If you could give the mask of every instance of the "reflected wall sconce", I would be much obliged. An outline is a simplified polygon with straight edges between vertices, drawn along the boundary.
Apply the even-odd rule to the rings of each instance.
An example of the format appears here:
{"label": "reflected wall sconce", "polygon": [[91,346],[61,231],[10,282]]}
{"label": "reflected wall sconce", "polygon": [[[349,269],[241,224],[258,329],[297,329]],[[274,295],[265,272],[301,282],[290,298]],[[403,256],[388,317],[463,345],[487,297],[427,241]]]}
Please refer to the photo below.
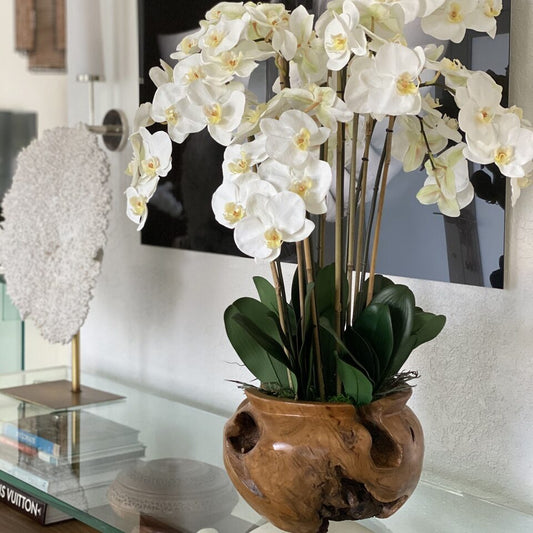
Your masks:
{"label": "reflected wall sconce", "polygon": [[100,5],[100,0],[67,0],[68,18],[68,61],[69,69],[75,69],[75,78],[77,82],[86,83],[88,87],[89,122],[85,127],[91,132],[102,136],[104,146],[111,151],[119,151],[123,149],[126,143],[128,135],[128,126],[125,114],[120,110],[112,109],[106,113],[102,125],[95,125],[94,87],[96,83],[105,80],[104,69]]}

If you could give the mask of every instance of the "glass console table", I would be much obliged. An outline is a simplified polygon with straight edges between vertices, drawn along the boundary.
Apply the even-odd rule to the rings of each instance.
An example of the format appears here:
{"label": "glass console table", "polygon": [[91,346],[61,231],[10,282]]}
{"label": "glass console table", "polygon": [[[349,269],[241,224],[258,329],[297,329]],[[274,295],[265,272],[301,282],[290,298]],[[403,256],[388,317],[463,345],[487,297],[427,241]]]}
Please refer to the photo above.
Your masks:
{"label": "glass console table", "polygon": [[[102,532],[119,533],[150,531],[177,533],[194,533],[203,528],[214,528],[220,533],[277,532],[242,501],[231,486],[223,470],[222,453],[222,432],[226,419],[216,414],[173,401],[103,378],[85,374],[81,384],[125,396],[124,400],[82,408],[74,413],[56,412],[22,402],[0,393],[0,421],[19,428],[18,438],[22,439],[22,431],[45,436],[60,448],[45,450],[46,442],[39,442],[42,451],[32,457],[23,446],[15,447],[6,435],[0,437],[0,479]],[[330,524],[330,532],[419,533],[521,533],[533,530],[533,517],[459,493],[421,482],[413,495],[400,511],[387,520],[370,519],[355,523]],[[69,369],[57,368],[0,375],[0,388],[69,378]]]}

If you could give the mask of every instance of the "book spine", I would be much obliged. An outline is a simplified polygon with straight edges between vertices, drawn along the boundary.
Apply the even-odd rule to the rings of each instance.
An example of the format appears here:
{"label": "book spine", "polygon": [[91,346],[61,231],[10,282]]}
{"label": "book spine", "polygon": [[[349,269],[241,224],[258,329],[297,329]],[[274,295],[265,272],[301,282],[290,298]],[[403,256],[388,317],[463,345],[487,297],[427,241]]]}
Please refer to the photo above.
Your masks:
{"label": "book spine", "polygon": [[57,457],[48,453],[41,451],[37,451],[37,455],[39,459],[55,466],[59,466],[60,464],[60,459]]}
{"label": "book spine", "polygon": [[43,525],[45,524],[47,504],[5,482],[0,481],[0,501],[6,504]]}
{"label": "book spine", "polygon": [[57,457],[60,455],[60,449],[59,445],[32,433],[26,431],[18,428],[16,425],[9,423],[4,423],[2,430],[3,435],[11,439],[27,445],[36,449]]}
{"label": "book spine", "polygon": [[33,456],[37,455],[38,451],[37,449],[27,445],[21,442],[9,438],[4,435],[0,435],[0,443],[1,443],[18,450],[26,455]]}

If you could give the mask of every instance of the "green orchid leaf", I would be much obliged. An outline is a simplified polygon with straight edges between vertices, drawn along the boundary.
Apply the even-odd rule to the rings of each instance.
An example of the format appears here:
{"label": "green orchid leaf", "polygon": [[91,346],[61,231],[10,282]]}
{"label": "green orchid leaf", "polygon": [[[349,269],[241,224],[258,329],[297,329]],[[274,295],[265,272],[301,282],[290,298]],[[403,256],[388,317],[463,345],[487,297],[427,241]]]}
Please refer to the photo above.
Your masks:
{"label": "green orchid leaf", "polygon": [[442,315],[437,315],[427,312],[420,311],[415,313],[413,328],[413,332],[416,336],[417,340],[415,348],[426,342],[430,341],[437,337],[444,327],[446,321],[446,317]]}
{"label": "green orchid leaf", "polygon": [[278,307],[276,293],[275,289],[271,283],[266,279],[260,276],[254,276],[253,279],[254,284],[261,302],[278,315]]}
{"label": "green orchid leaf", "polygon": [[416,346],[417,339],[416,335],[412,335],[403,341],[395,352],[390,362],[388,367],[383,374],[380,384],[387,378],[397,373],[402,367]]}
{"label": "green orchid leaf", "polygon": [[366,376],[374,383],[379,381],[381,373],[381,367],[379,358],[371,342],[363,335],[355,329],[351,328],[347,328],[345,332],[345,343],[349,351],[349,355],[345,355],[343,359],[360,369],[364,367]]}
{"label": "green orchid leaf", "polygon": [[354,324],[354,329],[366,339],[372,346],[379,361],[377,371],[372,375],[379,379],[378,376],[381,369],[386,369],[389,363],[393,352],[394,344],[394,335],[391,314],[388,305],[381,303],[372,303],[365,308],[359,316]]}
{"label": "green orchid leaf", "polygon": [[[318,271],[315,281],[315,290],[317,309],[319,316],[323,316],[324,315],[329,317],[334,313],[335,301],[335,264],[334,263],[324,267]],[[342,309],[346,310],[348,291],[348,282],[344,274],[342,277]]]}
{"label": "green orchid leaf", "polygon": [[242,326],[246,331],[267,353],[292,370],[290,362],[281,343],[276,341],[274,338],[267,334],[252,320],[247,316],[241,313],[237,313],[233,315],[232,319]]}
{"label": "green orchid leaf", "polygon": [[344,387],[345,393],[350,397],[351,397],[356,405],[363,405],[372,402],[373,388],[372,384],[363,373],[353,366],[337,357],[337,371]]}
{"label": "green orchid leaf", "polygon": [[[374,278],[373,297],[380,293],[385,287],[396,285],[393,281],[386,277],[382,275],[376,274]],[[360,291],[357,296],[357,303],[361,309],[365,304],[359,305],[361,302],[366,302],[367,298],[369,279],[367,278],[363,283]]]}
{"label": "green orchid leaf", "polygon": [[394,340],[393,353],[396,353],[398,349],[412,334],[415,311],[415,299],[411,290],[406,285],[389,285],[379,292],[374,298],[371,303],[378,304],[386,304],[389,308],[393,331]]}
{"label": "green orchid leaf", "polygon": [[[264,278],[256,275],[253,280],[261,302],[269,308],[276,316],[275,320],[278,325],[279,323],[279,313],[277,297],[275,288],[269,281]],[[291,342],[290,336],[296,332],[297,322],[296,316],[294,310],[291,305],[285,305],[285,311],[289,320],[289,329],[285,335],[281,329],[279,329],[284,345],[289,346]]]}
{"label": "green orchid leaf", "polygon": [[288,360],[282,362],[267,352],[240,322],[233,318],[237,315],[244,315],[251,318],[256,324],[260,324],[263,331],[278,343],[282,343],[277,328],[271,317],[271,312],[265,305],[251,298],[241,298],[227,308],[224,315],[224,319],[227,336],[236,352],[244,364],[256,378],[265,383],[279,383],[281,388],[289,388],[287,373]]}
{"label": "green orchid leaf", "polygon": [[[335,343],[336,349],[330,350],[330,353],[338,352],[344,355],[350,360],[351,364],[358,367],[361,372],[368,374],[368,370],[351,351],[337,334],[330,322],[326,317],[320,317],[319,321],[319,325],[322,331],[324,331],[331,339]],[[367,343],[366,345],[369,350],[373,349]],[[371,378],[367,374],[367,379]]]}

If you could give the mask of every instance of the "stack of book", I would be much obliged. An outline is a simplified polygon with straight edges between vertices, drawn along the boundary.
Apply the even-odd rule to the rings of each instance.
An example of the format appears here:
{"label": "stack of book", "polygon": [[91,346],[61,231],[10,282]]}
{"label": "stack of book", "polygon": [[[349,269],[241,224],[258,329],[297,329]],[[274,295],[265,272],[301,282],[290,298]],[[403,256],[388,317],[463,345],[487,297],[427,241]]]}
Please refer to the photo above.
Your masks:
{"label": "stack of book", "polygon": [[[79,508],[87,509],[107,504],[106,495],[107,489],[120,471],[145,455],[145,447],[138,439],[139,431],[87,411],[60,411],[19,418],[18,420],[3,423],[0,432],[0,469],[33,486]],[[0,489],[0,501],[6,501]],[[53,522],[63,519],[60,513]],[[52,523],[51,517],[46,523]]]}

